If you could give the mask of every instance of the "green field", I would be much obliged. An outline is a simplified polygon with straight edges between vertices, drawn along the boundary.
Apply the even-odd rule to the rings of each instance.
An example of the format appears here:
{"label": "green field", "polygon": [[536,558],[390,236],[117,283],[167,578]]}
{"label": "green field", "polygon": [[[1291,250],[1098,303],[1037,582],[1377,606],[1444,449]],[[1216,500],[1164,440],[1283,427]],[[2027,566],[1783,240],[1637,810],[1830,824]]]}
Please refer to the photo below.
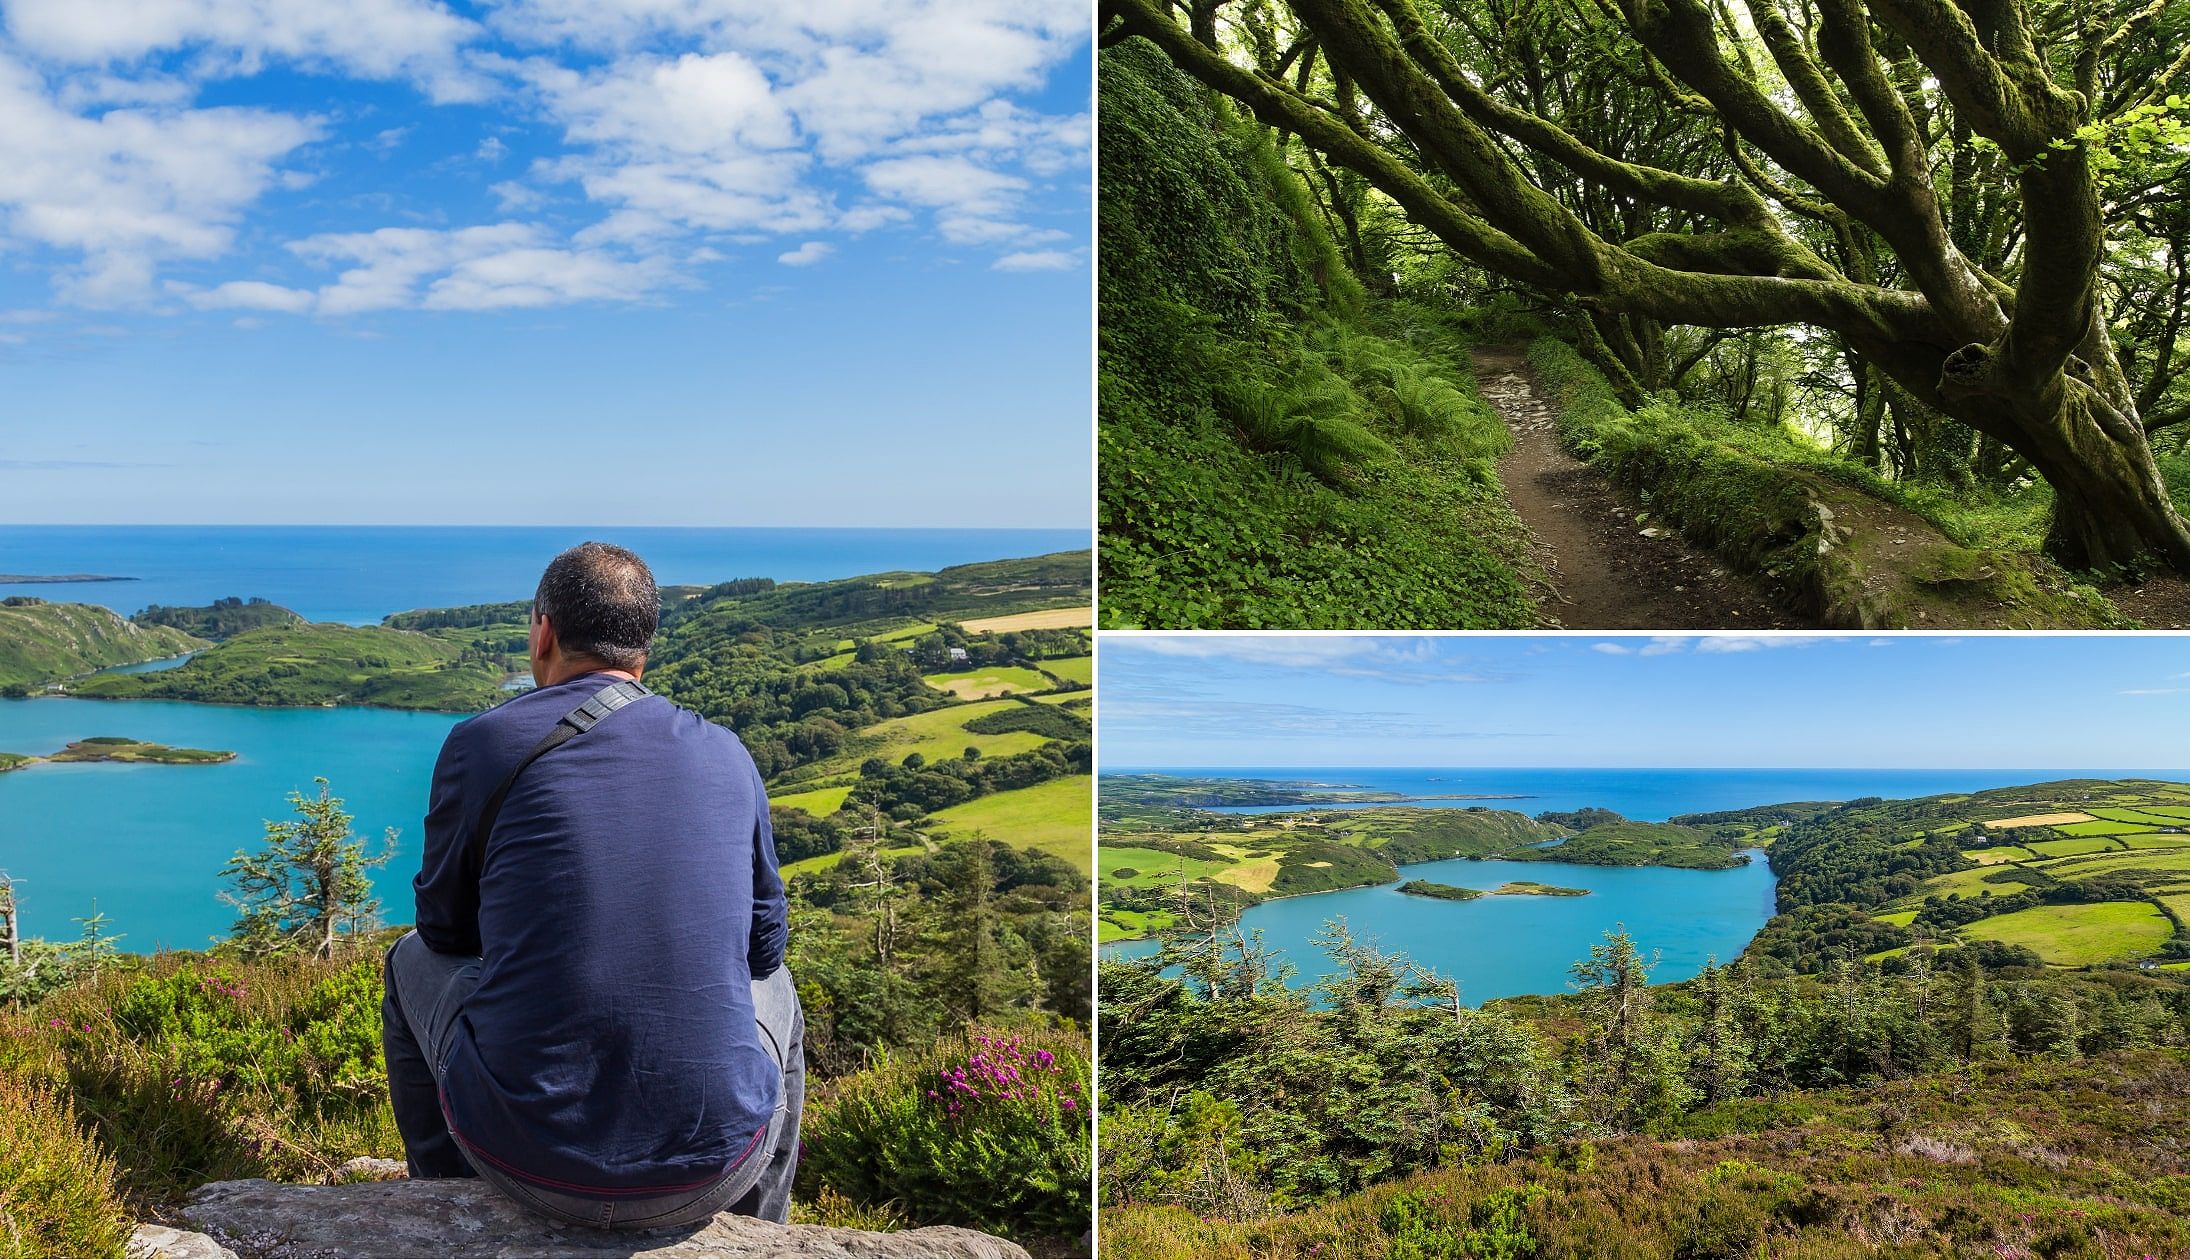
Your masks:
{"label": "green field", "polygon": [[2130,849],[2157,849],[2190,847],[2190,834],[2178,833],[2151,833],[2121,838],[2123,844]]}
{"label": "green field", "polygon": [[1093,684],[1094,661],[1092,657],[1078,657],[1043,660],[1036,663],[1042,671],[1059,679],[1089,686]]}
{"label": "green field", "polygon": [[[1116,845],[1104,843],[1096,851],[1097,877],[1100,885],[1136,888],[1160,888],[1173,886],[1182,876],[1188,880],[1215,876],[1231,868],[1231,863],[1190,857],[1132,845]],[[1116,872],[1129,869],[1135,873],[1121,877]]]}
{"label": "green field", "polygon": [[1034,847],[1065,860],[1085,874],[1091,872],[1093,777],[1077,775],[1050,780],[1026,788],[987,795],[929,816],[926,825],[936,829],[938,839],[962,839],[977,831],[1015,848]]}
{"label": "green field", "polygon": [[2056,829],[2065,835],[2083,837],[2103,837],[2146,833],[2153,829],[2147,824],[2102,820],[2098,821],[2059,825]]}
{"label": "green field", "polygon": [[2190,850],[2165,849],[2161,850],[2144,850],[2056,860],[2042,865],[2040,869],[2056,878],[2073,880],[2090,878],[2095,875],[2128,872],[2190,872]]}
{"label": "green field", "polygon": [[[840,851],[818,855],[781,865],[779,872],[783,879],[788,880],[796,875],[830,869],[839,864],[844,856]],[[882,855],[891,857],[906,856],[925,852],[925,846],[915,844],[881,849]]]}
{"label": "green field", "polygon": [[928,685],[964,700],[978,700],[1011,694],[1039,692],[1053,689],[1057,683],[1036,670],[1017,666],[996,666],[976,670],[925,675],[925,680]]}
{"label": "green field", "polygon": [[801,809],[820,818],[837,812],[855,785],[848,783],[771,797],[770,806]]}
{"label": "green field", "polygon": [[1143,938],[1168,925],[1173,917],[1167,912],[1106,909],[1097,921],[1099,943]]}
{"label": "green field", "polygon": [[2031,949],[2048,963],[2059,966],[2089,966],[2147,956],[2164,944],[2173,933],[2173,925],[2157,908],[2146,902],[2108,902],[2082,905],[2041,906],[1980,920],[1961,929],[1964,938],[1988,939]]}
{"label": "green field", "polygon": [[1928,880],[1918,891],[1895,908],[1904,908],[1930,895],[1953,896],[1971,898],[1985,895],[2002,896],[2030,888],[2031,884],[2010,877],[2003,882],[1991,882],[1987,877],[1998,877],[2007,874],[2001,867],[1954,871]]}
{"label": "green field", "polygon": [[2184,818],[2171,817],[2159,812],[2138,809],[2095,807],[2085,811],[2102,820],[2161,826],[2183,826]]}
{"label": "green field", "polygon": [[861,762],[872,756],[895,762],[916,751],[931,759],[957,758],[968,745],[979,749],[983,757],[994,758],[1032,750],[1047,742],[1042,736],[1025,730],[983,735],[963,729],[966,721],[1013,707],[1019,702],[1005,699],[950,706],[885,721],[862,730],[852,750],[803,770],[788,787],[796,789],[803,783],[822,783],[856,775]]}
{"label": "green field", "polygon": [[[2118,851],[2121,846],[2106,837],[2093,836],[2033,841],[2026,846],[2045,857],[2063,857],[2109,851]],[[2115,826],[2119,824],[2097,824]]]}

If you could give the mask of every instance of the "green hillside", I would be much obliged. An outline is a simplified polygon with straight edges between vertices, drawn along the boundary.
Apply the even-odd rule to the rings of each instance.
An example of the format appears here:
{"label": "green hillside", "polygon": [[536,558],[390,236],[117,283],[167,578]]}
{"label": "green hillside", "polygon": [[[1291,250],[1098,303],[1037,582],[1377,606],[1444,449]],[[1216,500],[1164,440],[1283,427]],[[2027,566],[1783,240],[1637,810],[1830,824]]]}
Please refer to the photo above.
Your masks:
{"label": "green hillside", "polygon": [[2071,780],[1939,797],[1807,807],[1813,815],[1790,823],[1771,848],[1781,912],[1750,947],[1805,971],[1828,967],[1839,949],[1852,945],[1875,957],[1983,941],[2033,963],[2070,969],[2120,963],[2152,966],[2190,958],[2190,930],[2181,896],[2190,890],[2190,784],[2148,780]]}
{"label": "green hillside", "polygon": [[[1097,863],[1103,940],[1148,936],[1172,923],[1181,895],[1236,911],[1269,898],[1399,881],[1401,864],[1459,858],[1555,858],[1562,848],[1538,848],[1567,834],[1564,829],[1509,810],[1395,805],[1243,815],[1148,803],[1152,799],[1189,799],[1249,793],[1255,785],[1239,780],[1162,778],[1124,775],[1130,789],[1115,801],[1107,778],[1101,794]],[[1697,856],[1652,845],[1607,847],[1595,853],[1601,864],[1642,865],[1656,856]]]}
{"label": "green hillside", "polygon": [[131,619],[139,624],[168,626],[204,639],[221,641],[253,629],[304,623],[305,618],[289,609],[261,598],[226,597],[204,606],[171,606],[152,605],[141,610]]}
{"label": "green hillside", "polygon": [[0,688],[22,689],[111,667],[170,657],[205,646],[204,641],[174,628],[136,624],[99,605],[50,603],[29,597],[11,597],[0,601]]}
{"label": "green hillside", "polygon": [[353,705],[462,712],[484,709],[505,696],[500,686],[509,671],[505,666],[462,646],[415,632],[322,623],[267,627],[246,632],[203,651],[176,669],[146,674],[106,675],[71,685],[71,695],[117,699],[160,699],[273,706]]}
{"label": "green hillside", "polygon": [[1422,306],[1371,300],[1343,260],[1311,192],[1262,131],[1179,74],[1153,46],[1135,38],[1100,53],[1100,519],[1104,625],[1189,627],[1493,627],[1537,625],[1535,563],[1494,468],[1511,435],[1476,392],[1462,339],[1450,322]]}

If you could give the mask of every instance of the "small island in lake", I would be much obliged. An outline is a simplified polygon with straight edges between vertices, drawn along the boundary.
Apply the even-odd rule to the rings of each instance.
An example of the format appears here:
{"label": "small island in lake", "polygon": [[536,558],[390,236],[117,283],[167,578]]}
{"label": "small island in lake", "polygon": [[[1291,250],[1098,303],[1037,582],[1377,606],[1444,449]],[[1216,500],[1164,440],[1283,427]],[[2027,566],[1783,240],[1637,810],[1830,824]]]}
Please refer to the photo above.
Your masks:
{"label": "small island in lake", "polygon": [[1470,900],[1485,896],[1508,896],[1523,895],[1573,897],[1590,895],[1589,890],[1569,888],[1529,881],[1511,881],[1489,890],[1473,889],[1417,879],[1401,884],[1397,891],[1409,895],[1457,901]]}
{"label": "small island in lake", "polygon": [[1588,896],[1591,890],[1565,887],[1530,881],[1510,881],[1493,890],[1491,895],[1521,895],[1571,897]]}
{"label": "small island in lake", "polygon": [[237,754],[231,751],[184,748],[120,737],[93,737],[71,743],[58,752],[42,757],[0,752],[0,773],[44,762],[61,763],[111,762],[187,765],[221,763],[235,760]]}
{"label": "small island in lake", "polygon": [[50,584],[115,582],[140,580],[134,577],[77,573],[79,574],[44,575],[0,574],[0,584]]}
{"label": "small island in lake", "polygon": [[1397,891],[1409,895],[1440,899],[1460,901],[1471,900],[1484,895],[1481,890],[1460,887],[1424,880],[1410,880],[1400,885]]}

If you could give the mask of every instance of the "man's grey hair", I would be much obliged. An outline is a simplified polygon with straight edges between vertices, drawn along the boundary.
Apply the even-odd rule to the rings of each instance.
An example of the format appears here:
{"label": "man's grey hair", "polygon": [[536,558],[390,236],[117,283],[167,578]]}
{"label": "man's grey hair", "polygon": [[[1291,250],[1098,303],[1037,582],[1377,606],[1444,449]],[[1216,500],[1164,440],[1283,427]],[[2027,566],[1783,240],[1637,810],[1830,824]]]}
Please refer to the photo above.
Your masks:
{"label": "man's grey hair", "polygon": [[589,541],[560,553],[547,567],[536,590],[534,612],[551,620],[557,642],[566,653],[596,658],[611,668],[631,670],[644,662],[660,620],[660,597],[654,577],[640,556],[620,546]]}

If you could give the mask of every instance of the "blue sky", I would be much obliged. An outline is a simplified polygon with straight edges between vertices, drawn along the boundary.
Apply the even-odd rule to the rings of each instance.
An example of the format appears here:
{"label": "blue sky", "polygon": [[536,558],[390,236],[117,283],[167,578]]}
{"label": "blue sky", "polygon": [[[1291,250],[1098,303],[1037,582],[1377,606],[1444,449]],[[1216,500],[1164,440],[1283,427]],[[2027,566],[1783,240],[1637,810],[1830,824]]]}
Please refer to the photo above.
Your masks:
{"label": "blue sky", "polygon": [[0,388],[10,418],[0,460],[0,521],[15,523],[556,523],[1084,527],[1089,522],[1091,57],[1087,0],[484,0],[0,0]]}
{"label": "blue sky", "polygon": [[2160,635],[2012,636],[1340,636],[1110,635],[1099,645],[1100,760],[1106,767],[1393,767],[2190,768],[2190,638]]}

